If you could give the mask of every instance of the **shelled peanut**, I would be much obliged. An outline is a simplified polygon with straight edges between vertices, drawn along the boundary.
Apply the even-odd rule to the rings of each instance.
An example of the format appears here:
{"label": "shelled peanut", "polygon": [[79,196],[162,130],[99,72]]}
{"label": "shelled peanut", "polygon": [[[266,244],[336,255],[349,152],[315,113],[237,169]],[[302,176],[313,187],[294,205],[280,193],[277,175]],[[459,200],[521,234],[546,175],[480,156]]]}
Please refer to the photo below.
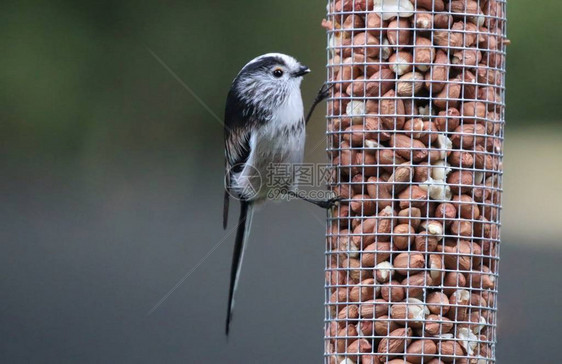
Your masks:
{"label": "shelled peanut", "polygon": [[328,3],[329,17],[322,22],[329,34],[329,69],[333,92],[328,108],[329,155],[334,171],[333,191],[342,201],[333,211],[328,233],[328,253],[326,279],[329,292],[326,359],[334,363],[486,363],[494,360],[502,163],[503,119],[504,22],[505,2],[497,0],[338,0]]}

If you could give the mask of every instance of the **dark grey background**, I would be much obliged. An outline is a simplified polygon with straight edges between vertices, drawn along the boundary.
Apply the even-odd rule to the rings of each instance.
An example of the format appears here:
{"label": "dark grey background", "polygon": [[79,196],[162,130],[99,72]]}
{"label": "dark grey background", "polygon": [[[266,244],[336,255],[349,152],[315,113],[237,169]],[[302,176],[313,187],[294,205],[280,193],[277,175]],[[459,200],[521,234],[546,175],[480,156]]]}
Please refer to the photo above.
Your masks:
{"label": "dark grey background", "polygon": [[[1,207],[3,225],[0,267],[0,283],[3,289],[1,306],[0,350],[2,362],[93,362],[145,363],[158,362],[214,362],[245,363],[320,362],[322,353],[323,287],[323,213],[301,202],[268,205],[256,215],[242,276],[230,339],[223,335],[232,235],[150,316],[146,313],[225,235],[220,227],[221,179],[218,157],[216,173],[201,173],[200,179],[192,180],[184,163],[170,164],[164,158],[158,163],[147,163],[145,159],[135,160],[133,169],[128,162],[96,176],[77,164],[65,171],[44,164],[31,170],[21,169],[1,186],[7,193]],[[557,363],[558,344],[561,252],[510,243],[502,245],[498,363]]]}
{"label": "dark grey background", "polygon": [[[323,2],[297,0],[236,2],[217,0],[151,2],[122,1],[80,2],[20,2],[1,5],[0,18],[3,52],[0,62],[0,160],[2,164],[0,214],[0,363],[95,363],[214,362],[243,363],[320,362],[322,356],[324,212],[300,202],[267,205],[256,216],[242,275],[230,339],[223,335],[232,238],[232,234],[150,316],[146,313],[226,235],[221,228],[222,178],[222,127],[146,49],[150,48],[221,118],[228,85],[243,64],[260,53],[279,51],[295,55],[315,71],[304,82],[305,103],[309,103],[324,77],[325,35],[319,25],[325,11]],[[556,183],[544,199],[553,214],[532,203],[534,194],[544,196],[541,186],[525,190],[525,182],[557,181],[549,175],[556,164],[548,162],[549,157],[562,155],[556,143],[562,133],[554,127],[558,117],[560,67],[554,62],[560,54],[559,2],[550,0],[530,11],[526,3],[510,1],[510,35],[508,93],[508,147],[514,152],[528,150],[530,165],[506,160],[506,226],[502,248],[498,363],[559,363],[561,258],[558,202],[562,201]],[[324,123],[321,110],[310,124],[307,161],[322,162]],[[526,142],[539,127],[554,140],[546,146],[542,137]],[[533,173],[524,173],[532,163]]]}

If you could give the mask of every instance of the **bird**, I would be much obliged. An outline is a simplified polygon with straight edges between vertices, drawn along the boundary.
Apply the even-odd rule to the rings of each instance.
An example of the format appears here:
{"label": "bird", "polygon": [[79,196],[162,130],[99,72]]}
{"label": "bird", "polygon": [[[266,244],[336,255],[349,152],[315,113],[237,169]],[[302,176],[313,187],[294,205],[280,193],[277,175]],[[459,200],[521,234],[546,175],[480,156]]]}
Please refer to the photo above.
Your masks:
{"label": "bird", "polygon": [[300,87],[304,76],[312,70],[291,56],[279,53],[269,53],[254,58],[244,66],[232,82],[226,101],[224,122],[225,162],[225,186],[223,216],[223,229],[227,228],[230,196],[240,200],[240,211],[232,260],[226,321],[226,335],[228,335],[234,304],[234,297],[237,287],[244,253],[255,207],[262,204],[272,195],[291,195],[325,208],[331,207],[338,200],[314,201],[298,195],[295,191],[296,181],[288,175],[283,175],[275,185],[264,184],[264,178],[271,170],[272,165],[295,165],[303,162],[305,141],[305,128],[316,106],[329,96],[331,88],[326,82],[320,89],[305,119]]}

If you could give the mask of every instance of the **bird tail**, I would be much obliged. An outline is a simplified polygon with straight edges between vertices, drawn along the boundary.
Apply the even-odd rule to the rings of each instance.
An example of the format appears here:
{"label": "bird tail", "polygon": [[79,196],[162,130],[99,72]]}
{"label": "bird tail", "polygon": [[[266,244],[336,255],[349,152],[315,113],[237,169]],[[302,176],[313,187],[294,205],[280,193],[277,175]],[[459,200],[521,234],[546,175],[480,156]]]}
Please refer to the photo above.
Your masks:
{"label": "bird tail", "polygon": [[253,214],[253,205],[249,202],[241,200],[241,207],[233,255],[232,261],[229,294],[226,322],[226,335],[229,335],[229,329],[234,303],[234,295],[237,288],[241,268],[245,249],[251,226]]}

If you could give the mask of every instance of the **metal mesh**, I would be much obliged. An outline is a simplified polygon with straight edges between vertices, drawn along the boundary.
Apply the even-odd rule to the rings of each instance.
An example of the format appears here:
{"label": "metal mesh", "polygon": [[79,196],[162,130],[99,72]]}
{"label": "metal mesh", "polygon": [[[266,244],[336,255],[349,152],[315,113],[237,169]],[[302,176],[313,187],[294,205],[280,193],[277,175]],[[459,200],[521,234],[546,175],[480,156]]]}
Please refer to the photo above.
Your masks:
{"label": "metal mesh", "polygon": [[325,363],[495,363],[496,326],[504,122],[505,26],[506,0],[453,1],[431,0],[329,0],[327,19],[322,23],[328,34],[328,81],[334,85],[328,105],[328,152],[333,169],[333,190],[343,201],[330,212],[327,232],[325,318]]}

